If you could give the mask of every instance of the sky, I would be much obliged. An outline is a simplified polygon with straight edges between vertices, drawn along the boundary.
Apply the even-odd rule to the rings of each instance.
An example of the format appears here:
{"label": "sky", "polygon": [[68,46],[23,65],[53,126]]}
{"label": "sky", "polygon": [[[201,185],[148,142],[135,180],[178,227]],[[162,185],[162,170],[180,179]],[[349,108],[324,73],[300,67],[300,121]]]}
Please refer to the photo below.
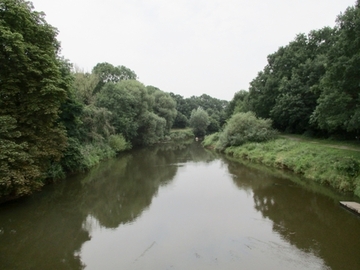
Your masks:
{"label": "sky", "polygon": [[97,63],[107,62],[115,66],[123,65],[134,71],[142,84],[155,86],[163,91],[178,94],[186,98],[206,94],[218,99],[231,100],[238,90],[248,90],[249,84],[267,64],[267,56],[277,51],[279,47],[288,45],[299,33],[307,34],[312,30],[320,29],[326,26],[335,27],[336,17],[348,7],[354,5],[357,0],[183,0],[32,0],[35,10],[44,12],[46,21],[58,29],[59,33],[57,38],[61,43],[62,50],[61,54],[72,63],[85,72],[90,72]]}

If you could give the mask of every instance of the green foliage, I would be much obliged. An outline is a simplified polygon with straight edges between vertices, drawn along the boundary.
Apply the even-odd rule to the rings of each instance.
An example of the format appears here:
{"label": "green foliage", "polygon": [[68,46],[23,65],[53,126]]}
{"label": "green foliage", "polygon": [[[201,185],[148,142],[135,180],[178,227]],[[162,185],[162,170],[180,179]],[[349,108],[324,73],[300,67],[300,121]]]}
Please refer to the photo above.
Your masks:
{"label": "green foliage", "polygon": [[169,128],[172,124],[176,115],[175,104],[171,97],[157,88],[151,87],[146,88],[142,83],[132,80],[126,80],[116,83],[106,83],[102,89],[97,95],[96,100],[96,106],[106,108],[111,114],[111,125],[115,128],[115,132],[119,134],[123,134],[127,141],[134,145],[146,145],[153,144],[163,139]]}
{"label": "green foliage", "polygon": [[174,123],[173,128],[184,128],[188,126],[192,111],[197,109],[199,107],[203,108],[213,120],[211,127],[211,132],[217,131],[226,121],[226,112],[225,110],[228,104],[228,102],[224,100],[220,100],[209,96],[209,95],[204,94],[198,97],[194,96],[185,99],[181,96],[170,93],[171,97],[176,101],[176,110],[178,111],[177,116]]}
{"label": "green foliage", "polygon": [[112,117],[112,113],[108,109],[100,107],[93,105],[89,105],[84,107],[83,112],[81,116],[81,121],[82,123],[81,128],[82,140],[85,142],[93,142],[91,141],[97,142],[106,140],[110,135],[115,133],[115,128],[111,125]]}
{"label": "green foliage", "polygon": [[49,167],[47,171],[46,178],[47,179],[58,180],[66,178],[64,177],[66,176],[62,166],[60,165],[62,164],[55,162],[57,163],[52,163]]}
{"label": "green foliage", "polygon": [[335,167],[339,172],[344,174],[350,177],[355,177],[359,175],[360,175],[360,161],[355,159],[353,158],[355,157],[347,156],[342,156],[344,157],[339,157],[337,161],[334,163]]}
{"label": "green foliage", "polygon": [[70,83],[69,77],[65,76],[63,60],[57,58],[60,47],[56,37],[58,31],[46,22],[43,13],[35,12],[30,2],[19,0],[3,0],[1,4],[0,13],[0,116],[4,125],[2,134],[0,139],[6,151],[2,153],[1,175],[6,176],[1,178],[2,186],[0,195],[14,197],[28,194],[42,186],[42,179],[46,176],[46,172],[52,163],[59,160],[66,146],[66,132],[59,118],[61,104],[66,100],[67,89]]}
{"label": "green foliage", "polygon": [[244,90],[240,90],[239,92],[236,92],[232,100],[231,100],[226,108],[226,118],[228,119],[235,113],[241,112],[245,112],[249,111],[249,100],[248,102],[249,96],[249,92]]}
{"label": "green foliage", "polygon": [[150,98],[144,85],[137,81],[128,80],[126,81],[122,81],[118,83],[106,83],[102,90],[97,96],[96,105],[107,109],[112,114],[111,123],[114,127],[116,133],[121,133],[129,141],[136,144],[139,135],[138,130],[141,124],[140,119],[141,115],[148,111]]}
{"label": "green foliage", "polygon": [[66,129],[68,139],[69,138],[73,137],[79,139],[81,135],[80,132],[80,128],[81,122],[80,117],[83,111],[83,104],[76,100],[76,96],[74,88],[72,87],[74,80],[74,78],[70,71],[72,66],[65,59],[60,59],[59,63],[61,68],[61,77],[63,82],[61,86],[66,92],[67,96],[65,101],[61,104],[60,111],[61,109],[60,117],[60,121]]}
{"label": "green foliage", "polygon": [[333,43],[333,30],[327,27],[320,30],[310,32],[307,36],[303,34],[297,35],[294,41],[290,42],[287,46],[281,48],[276,52],[268,56],[268,64],[264,69],[252,83],[249,91],[248,102],[250,109],[254,111],[259,117],[267,118],[271,118],[275,127],[280,130],[290,132],[302,133],[315,128],[309,120],[316,107],[320,92],[318,86],[325,72],[326,62],[326,57],[325,55]]}
{"label": "green foliage", "polygon": [[328,52],[328,57],[326,73],[320,84],[321,94],[318,101],[318,105],[312,116],[312,121],[318,125],[320,129],[327,130],[332,133],[339,133],[348,132],[357,135],[360,131],[360,109],[359,105],[360,81],[359,73],[360,59],[360,7],[358,6],[350,7],[342,14],[337,18],[336,35],[334,44]]}
{"label": "green foliage", "polygon": [[155,87],[151,86],[147,86],[146,88],[147,88],[149,95],[153,97],[154,99],[153,109],[154,113],[163,118],[166,120],[166,133],[170,133],[169,132],[173,125],[177,114],[176,106],[176,102],[175,101],[170,95],[171,94],[166,93]]}
{"label": "green foliage", "polygon": [[110,64],[106,62],[103,63],[99,63],[93,68],[92,73],[98,76],[99,80],[99,81],[94,90],[95,93],[100,91],[101,89],[106,83],[111,82],[116,83],[123,80],[136,80],[137,76],[135,72],[124,66],[118,66],[116,67],[111,64]]}
{"label": "green foliage", "polygon": [[77,73],[74,73],[74,81],[73,86],[75,90],[75,96],[77,101],[85,105],[87,105],[94,104],[95,100],[95,91],[96,87],[100,81],[99,75],[93,74],[79,72],[75,72]]}
{"label": "green foliage", "polygon": [[80,151],[83,158],[82,162],[85,169],[88,169],[99,163],[100,161],[113,157],[115,157],[116,153],[109,145],[105,143],[100,142],[98,143],[93,143],[85,144],[81,145],[81,147]]}
{"label": "green foliage", "polygon": [[215,116],[217,115],[213,115],[209,117],[209,124],[207,128],[207,133],[211,133],[218,132],[220,129],[219,120],[218,122],[218,117]]}
{"label": "green foliage", "polygon": [[174,129],[176,130],[171,130],[170,135],[170,139],[174,141],[182,141],[194,138],[194,134],[192,130],[190,129]]}
{"label": "green foliage", "polygon": [[268,55],[268,63],[258,75],[250,84],[249,95],[243,98],[240,94],[231,101],[228,110],[228,118],[235,110],[236,104],[239,103],[239,110],[243,111],[248,109],[255,112],[258,117],[273,119],[273,126],[279,130],[297,134],[308,133],[326,136],[341,136],[347,138],[353,138],[360,135],[360,109],[359,105],[360,99],[360,79],[359,75],[360,57],[360,7],[358,1],[354,6],[349,8],[337,17],[337,24],[334,28],[326,27],[322,29],[311,31],[308,35],[300,34],[286,46],[280,47],[275,53]]}
{"label": "green foliage", "polygon": [[207,127],[209,126],[210,122],[209,116],[208,115],[206,111],[200,107],[198,107],[197,110],[193,110],[191,114],[189,122],[190,126],[193,130],[193,132],[195,135],[196,136],[202,137],[206,135]]}
{"label": "green foliage", "polygon": [[68,144],[66,149],[60,162],[61,167],[62,167],[65,172],[71,172],[80,171],[84,170],[83,157],[80,150],[81,149],[81,145],[78,139],[69,136],[68,140]]}
{"label": "green foliage", "polygon": [[221,132],[217,146],[218,149],[223,150],[227,147],[232,146],[239,146],[245,143],[250,142],[261,142],[269,140],[274,139],[276,135],[276,131],[271,127],[271,120],[265,119],[257,118],[253,112],[249,112],[245,113],[239,113],[235,114],[230,118],[223,131]]}
{"label": "green foliage", "polygon": [[41,173],[37,167],[32,166],[33,160],[32,156],[26,151],[28,143],[24,142],[19,143],[15,139],[20,137],[21,133],[16,130],[16,120],[9,116],[0,116],[0,197],[16,197],[31,193],[32,191],[41,187],[41,183],[37,181],[30,181],[40,177]]}
{"label": "green foliage", "polygon": [[178,110],[177,113],[176,117],[174,121],[173,127],[176,128],[186,128],[189,124],[189,122],[186,116],[180,112]]}
{"label": "green foliage", "polygon": [[202,141],[202,145],[205,147],[210,148],[214,148],[218,141],[220,137],[220,132],[216,132],[218,133],[215,133],[205,136],[204,140]]}
{"label": "green foliage", "polygon": [[163,139],[165,134],[166,128],[166,120],[152,112],[145,112],[145,113],[141,115],[138,133],[139,134],[135,142],[139,145],[150,145],[158,142]]}
{"label": "green foliage", "polygon": [[126,150],[131,149],[131,144],[125,140],[124,136],[121,134],[117,134],[115,135],[110,135],[108,141],[109,141],[109,145],[116,153],[121,152]]}

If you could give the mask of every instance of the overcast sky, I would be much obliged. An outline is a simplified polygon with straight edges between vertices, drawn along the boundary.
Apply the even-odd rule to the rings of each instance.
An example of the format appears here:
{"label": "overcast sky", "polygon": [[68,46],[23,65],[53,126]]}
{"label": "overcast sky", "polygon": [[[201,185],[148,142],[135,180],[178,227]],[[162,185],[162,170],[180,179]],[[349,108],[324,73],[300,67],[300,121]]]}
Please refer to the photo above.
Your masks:
{"label": "overcast sky", "polygon": [[89,73],[98,62],[109,62],[115,66],[123,65],[135,71],[142,83],[155,86],[166,92],[172,92],[187,97],[200,95],[204,93],[219,99],[231,100],[236,92],[242,89],[247,90],[250,82],[267,63],[267,55],[275,52],[280,46],[284,46],[294,39],[296,34],[304,33],[327,26],[335,26],[336,17],[348,7],[355,5],[355,0],[176,0],[32,0],[36,11],[45,11],[47,22],[59,30],[58,39],[61,43],[63,56]]}

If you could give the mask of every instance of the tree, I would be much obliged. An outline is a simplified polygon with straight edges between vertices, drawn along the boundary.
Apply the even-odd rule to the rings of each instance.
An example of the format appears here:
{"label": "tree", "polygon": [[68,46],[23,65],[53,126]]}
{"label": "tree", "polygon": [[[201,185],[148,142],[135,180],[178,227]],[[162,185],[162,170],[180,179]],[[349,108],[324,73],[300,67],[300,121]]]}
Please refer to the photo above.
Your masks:
{"label": "tree", "polygon": [[0,168],[0,195],[15,197],[30,193],[41,186],[46,172],[52,161],[59,160],[66,145],[66,131],[59,121],[60,106],[65,101],[67,84],[63,80],[61,70],[61,61],[58,57],[60,46],[56,38],[57,30],[45,21],[44,14],[34,11],[31,3],[23,0],[2,0],[0,4],[0,114],[3,123],[0,139],[0,146],[8,149],[2,155]]}
{"label": "tree", "polygon": [[231,100],[226,108],[226,116],[228,120],[234,113],[241,112],[245,112],[249,111],[248,99],[249,93],[249,92],[245,90],[241,90],[237,92],[236,92],[232,100]]}
{"label": "tree", "polygon": [[356,136],[360,134],[360,79],[359,75],[360,59],[360,1],[357,1],[356,5],[347,9],[344,13],[339,15],[337,19],[337,25],[335,29],[335,43],[328,52],[327,71],[319,86],[321,93],[316,109],[313,114],[311,119],[313,123],[317,124],[320,129],[333,133],[343,134],[348,133]]}
{"label": "tree", "polygon": [[115,83],[124,80],[136,80],[137,76],[135,72],[124,66],[118,66],[116,67],[106,62],[102,62],[104,63],[99,63],[93,68],[92,73],[97,75],[98,76],[100,80],[95,89],[95,92],[99,92],[104,85],[108,82],[113,82]]}
{"label": "tree", "polygon": [[328,27],[319,30],[311,31],[308,35],[302,34],[297,35],[294,40],[287,45],[280,48],[274,53],[268,56],[268,63],[265,67],[251,83],[249,94],[244,105],[249,109],[255,112],[257,116],[264,118],[272,118],[274,127],[280,130],[289,132],[300,133],[308,131],[316,131],[316,126],[309,120],[317,105],[317,101],[322,90],[318,87],[326,71],[327,61],[327,53],[333,47],[334,41],[334,30]]}
{"label": "tree", "polygon": [[165,119],[166,121],[166,132],[168,133],[173,125],[174,122],[177,114],[176,107],[176,103],[174,99],[169,95],[171,94],[166,93],[155,87],[151,86],[147,86],[148,93],[154,98],[153,110],[156,115]]}
{"label": "tree", "polygon": [[170,95],[176,103],[176,107],[177,113],[176,117],[174,121],[173,127],[176,128],[184,128],[188,126],[188,119],[186,105],[186,100],[180,95],[172,93],[170,93]]}
{"label": "tree", "polygon": [[196,108],[198,109],[192,111],[189,122],[190,122],[190,128],[191,126],[196,137],[197,136],[202,137],[206,135],[207,127],[209,126],[210,122],[209,116],[208,115],[206,111],[200,107]]}
{"label": "tree", "polygon": [[154,103],[153,97],[148,92],[145,86],[140,82],[133,80],[125,80],[117,83],[106,83],[101,91],[98,95],[96,105],[99,107],[104,107],[112,114],[111,123],[114,127],[117,134],[123,134],[127,141],[130,141],[134,145],[144,145],[151,144],[158,141],[163,138],[166,130],[166,122],[165,118],[159,116],[152,112],[152,107]]}
{"label": "tree", "polygon": [[99,76],[95,74],[92,73],[92,74],[80,72],[75,72],[74,75],[74,81],[73,86],[75,90],[75,96],[77,101],[80,102],[85,105],[89,105],[94,103],[95,101],[95,90],[100,81]]}
{"label": "tree", "polygon": [[106,83],[100,93],[97,95],[96,106],[105,108],[112,114],[111,123],[115,129],[115,133],[120,133],[124,135],[126,139],[132,142],[135,140],[138,135],[138,130],[140,125],[139,120],[139,116],[148,110],[148,95],[145,86],[139,82],[135,81],[124,81],[117,83]]}

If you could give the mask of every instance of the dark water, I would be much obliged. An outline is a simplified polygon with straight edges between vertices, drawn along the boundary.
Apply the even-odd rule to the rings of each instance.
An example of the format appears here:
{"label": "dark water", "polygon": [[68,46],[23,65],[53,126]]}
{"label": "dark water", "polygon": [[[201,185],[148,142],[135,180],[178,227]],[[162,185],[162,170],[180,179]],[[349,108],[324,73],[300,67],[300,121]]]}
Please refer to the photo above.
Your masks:
{"label": "dark water", "polygon": [[248,167],[205,150],[199,144],[195,143],[187,146],[164,145],[147,149],[135,150],[116,159],[105,162],[88,173],[71,177],[64,182],[50,186],[34,196],[0,206],[0,269],[208,269],[360,269],[360,218],[340,207],[338,201],[347,198],[324,188],[304,184],[295,178],[291,181],[282,175],[275,175],[271,172]]}

